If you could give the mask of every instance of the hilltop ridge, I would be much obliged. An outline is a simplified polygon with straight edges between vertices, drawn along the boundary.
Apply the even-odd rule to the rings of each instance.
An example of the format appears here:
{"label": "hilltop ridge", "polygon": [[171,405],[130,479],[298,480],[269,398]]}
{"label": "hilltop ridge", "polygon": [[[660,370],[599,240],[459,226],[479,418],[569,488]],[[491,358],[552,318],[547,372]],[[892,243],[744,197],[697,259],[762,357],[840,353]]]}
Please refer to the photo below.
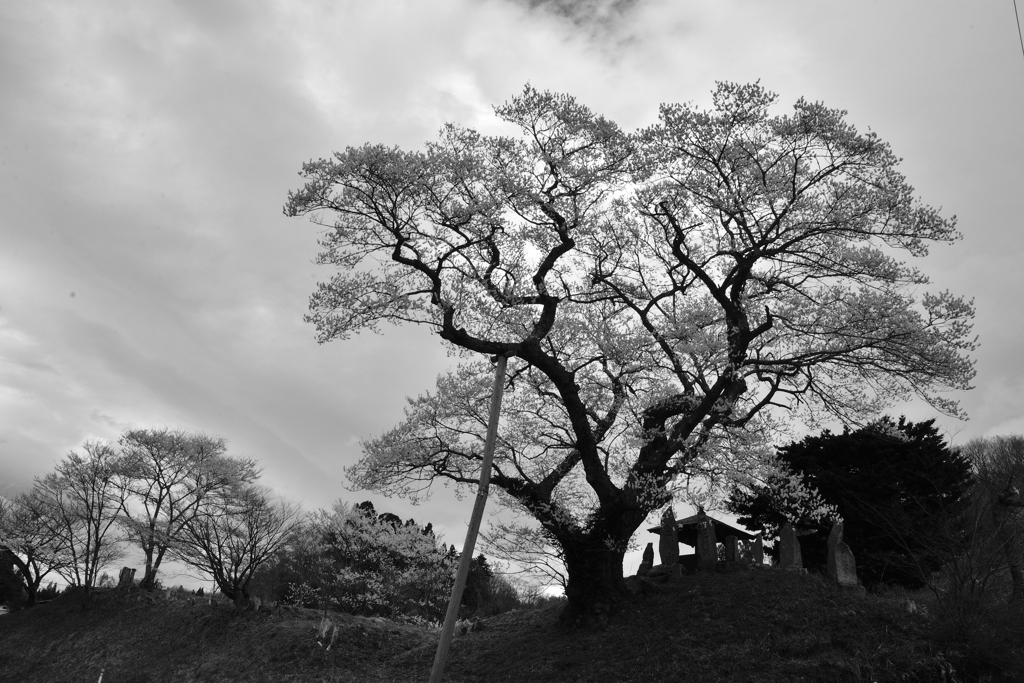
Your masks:
{"label": "hilltop ridge", "polygon": [[[924,595],[867,595],[830,585],[821,578],[766,569],[723,574],[697,574],[639,595],[603,629],[588,631],[560,630],[556,625],[559,607],[509,613],[485,619],[480,630],[455,638],[445,680],[455,682],[598,681],[605,683],[636,681],[829,681],[1022,681],[1010,663],[981,670],[958,650],[940,647],[934,639],[934,611]],[[104,683],[335,681],[427,681],[438,637],[437,629],[332,613],[340,634],[330,653],[317,644],[315,634],[321,615],[317,610],[286,607],[276,612],[238,613],[223,601],[167,599],[163,593],[98,593],[86,610],[73,594],[0,619],[0,681],[94,683],[102,670]]]}

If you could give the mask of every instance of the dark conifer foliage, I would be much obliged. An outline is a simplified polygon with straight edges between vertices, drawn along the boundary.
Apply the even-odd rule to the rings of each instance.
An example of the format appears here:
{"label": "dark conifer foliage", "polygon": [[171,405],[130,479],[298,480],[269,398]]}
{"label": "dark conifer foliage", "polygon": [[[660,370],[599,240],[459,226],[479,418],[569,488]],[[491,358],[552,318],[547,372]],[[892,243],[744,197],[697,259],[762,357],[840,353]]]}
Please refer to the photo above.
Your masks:
{"label": "dark conifer foliage", "polygon": [[20,596],[21,590],[21,582],[16,571],[12,555],[5,551],[0,551],[0,604],[11,602],[15,600]]}
{"label": "dark conifer foliage", "polygon": [[[973,481],[970,462],[949,447],[934,425],[934,420],[915,423],[901,417],[897,423],[888,417],[860,429],[834,434],[828,430],[779,449],[777,456],[783,468],[796,475],[837,508],[844,522],[845,538],[856,556],[859,576],[867,584],[889,583],[914,588],[923,586],[922,573],[938,569],[939,559],[932,556],[933,531],[967,502]],[[785,475],[781,474],[762,485],[733,490],[727,509],[739,515],[740,523],[765,530],[772,536],[786,520],[796,517],[791,505],[783,501],[776,493]],[[797,520],[807,533],[800,538],[806,566],[813,568],[824,565],[829,523]]]}

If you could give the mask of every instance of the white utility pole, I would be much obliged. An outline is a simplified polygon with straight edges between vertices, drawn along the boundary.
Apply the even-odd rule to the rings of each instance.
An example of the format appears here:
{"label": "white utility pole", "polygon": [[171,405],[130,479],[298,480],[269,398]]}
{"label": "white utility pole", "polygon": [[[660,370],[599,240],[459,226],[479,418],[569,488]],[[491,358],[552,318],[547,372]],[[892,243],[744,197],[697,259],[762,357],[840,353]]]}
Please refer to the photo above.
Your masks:
{"label": "white utility pole", "polygon": [[486,502],[491,472],[491,465],[496,439],[507,361],[506,356],[498,356],[492,391],[488,429],[486,435],[479,484],[465,543],[462,550],[458,571],[446,615],[430,678],[430,683],[441,683],[445,664],[459,610],[473,555],[474,548]]}

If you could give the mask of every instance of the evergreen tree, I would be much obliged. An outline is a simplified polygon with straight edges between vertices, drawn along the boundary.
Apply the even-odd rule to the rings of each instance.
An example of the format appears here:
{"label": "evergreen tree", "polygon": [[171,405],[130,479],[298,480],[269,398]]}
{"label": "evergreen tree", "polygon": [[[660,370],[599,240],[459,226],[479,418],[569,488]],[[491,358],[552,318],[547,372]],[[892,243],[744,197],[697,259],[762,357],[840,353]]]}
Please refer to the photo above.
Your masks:
{"label": "evergreen tree", "polygon": [[18,574],[15,568],[13,554],[0,550],[0,604],[10,603],[16,601],[20,595],[22,589]]}
{"label": "evergreen tree", "polygon": [[933,555],[928,542],[936,525],[967,502],[973,481],[970,463],[947,445],[934,426],[934,419],[914,424],[901,417],[898,423],[887,417],[861,429],[834,434],[828,430],[778,449],[778,473],[762,484],[734,489],[726,506],[749,528],[764,528],[771,536],[787,521],[793,521],[810,533],[801,538],[805,563],[811,568],[823,566],[831,520],[807,518],[798,507],[798,501],[784,493],[792,490],[791,481],[795,475],[807,490],[835,508],[844,522],[844,539],[854,552],[860,577],[866,584],[891,583],[913,588],[923,586],[923,573],[936,570],[941,562]]}
{"label": "evergreen tree", "polygon": [[485,556],[481,554],[471,561],[470,569],[462,597],[461,605],[467,613],[475,614],[486,601],[490,591],[490,583],[494,574]]}

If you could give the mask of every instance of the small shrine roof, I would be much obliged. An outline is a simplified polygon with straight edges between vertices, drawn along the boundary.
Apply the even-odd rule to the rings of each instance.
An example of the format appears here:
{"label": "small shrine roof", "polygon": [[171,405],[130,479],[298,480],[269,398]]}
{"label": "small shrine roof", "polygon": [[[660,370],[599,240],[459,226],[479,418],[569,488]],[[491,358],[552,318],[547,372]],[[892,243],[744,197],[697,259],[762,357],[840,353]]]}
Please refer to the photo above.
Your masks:
{"label": "small shrine roof", "polygon": [[[739,540],[752,540],[758,536],[760,532],[751,533],[741,528],[716,518],[711,515],[705,515],[712,521],[717,542],[723,542],[726,536],[734,536]],[[694,515],[677,520],[677,533],[679,541],[694,548],[697,541],[697,525],[698,515]],[[661,525],[647,529],[652,533],[661,534]]]}

